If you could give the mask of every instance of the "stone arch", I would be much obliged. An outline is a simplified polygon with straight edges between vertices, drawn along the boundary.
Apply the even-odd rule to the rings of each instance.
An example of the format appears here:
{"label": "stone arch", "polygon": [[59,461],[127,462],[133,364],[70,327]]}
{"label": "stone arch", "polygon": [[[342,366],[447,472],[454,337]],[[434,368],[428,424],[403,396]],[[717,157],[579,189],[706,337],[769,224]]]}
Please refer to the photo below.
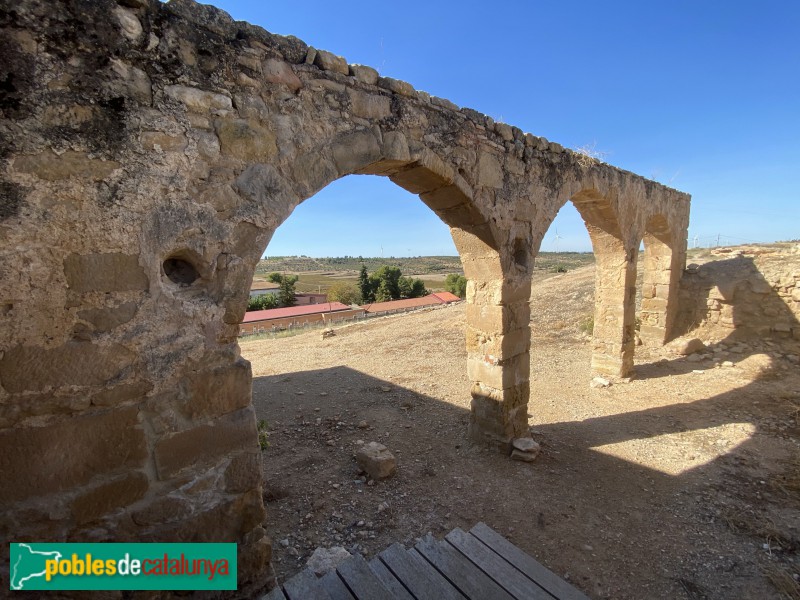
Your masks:
{"label": "stone arch", "polygon": [[[274,232],[295,207],[335,180],[354,174],[383,176],[407,191],[418,196],[449,228],[467,277],[466,316],[467,373],[472,382],[471,438],[506,448],[512,438],[526,436],[529,387],[529,283],[525,295],[518,293],[525,285],[527,255],[518,248],[505,249],[505,240],[497,240],[495,229],[473,200],[474,191],[468,182],[435,153],[425,148],[419,149],[412,155],[403,132],[394,131],[376,135],[372,129],[341,134],[294,159],[291,172],[266,175],[264,165],[250,165],[239,178],[239,190],[253,198],[260,198],[269,214],[265,216],[269,223],[251,263],[253,268]],[[262,187],[287,200],[286,209],[277,213]],[[239,297],[246,299],[247,290],[240,286]]]}
{"label": "stone arch", "polygon": [[566,187],[559,195],[559,200],[551,207],[552,213],[547,222],[552,222],[558,210],[571,201],[583,220],[590,238],[596,263],[594,323],[592,339],[592,372],[606,377],[617,378],[626,377],[632,372],[635,335],[636,262],[639,248],[630,243],[626,225],[620,222],[618,210],[620,199],[616,190],[602,191],[597,185],[577,183]]}
{"label": "stone arch", "polygon": [[635,325],[636,269],[637,249],[628,246],[610,198],[593,189],[577,192],[571,199],[584,220],[591,239],[596,262],[594,325],[592,339],[592,371],[596,374],[613,377],[627,377],[632,370],[635,339]]}
{"label": "stone arch", "polygon": [[667,217],[663,214],[655,214],[646,221],[644,236],[643,279],[640,336],[643,344],[649,346],[659,346],[668,341],[677,310],[677,296],[676,291],[682,267],[680,250],[676,249],[675,237]]}

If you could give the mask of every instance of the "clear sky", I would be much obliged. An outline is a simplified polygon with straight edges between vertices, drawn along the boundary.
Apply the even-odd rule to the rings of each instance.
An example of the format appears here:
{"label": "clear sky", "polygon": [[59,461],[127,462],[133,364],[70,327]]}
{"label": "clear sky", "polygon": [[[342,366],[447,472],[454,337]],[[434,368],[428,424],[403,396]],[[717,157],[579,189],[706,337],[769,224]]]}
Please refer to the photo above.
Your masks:
{"label": "clear sky", "polygon": [[[723,243],[800,239],[800,1],[690,0],[555,2],[551,0],[461,2],[377,2],[258,0],[216,0],[215,6],[275,33],[297,36],[310,45],[344,56],[349,62],[370,65],[387,75],[573,149],[589,145],[606,154],[605,161],[692,194],[693,198],[689,244],[709,245],[720,235]],[[419,199],[380,177],[349,176],[332,184],[297,208],[275,235],[266,254],[397,256],[456,253],[447,229]],[[546,236],[541,250],[590,250],[589,240],[579,216],[568,203]]]}

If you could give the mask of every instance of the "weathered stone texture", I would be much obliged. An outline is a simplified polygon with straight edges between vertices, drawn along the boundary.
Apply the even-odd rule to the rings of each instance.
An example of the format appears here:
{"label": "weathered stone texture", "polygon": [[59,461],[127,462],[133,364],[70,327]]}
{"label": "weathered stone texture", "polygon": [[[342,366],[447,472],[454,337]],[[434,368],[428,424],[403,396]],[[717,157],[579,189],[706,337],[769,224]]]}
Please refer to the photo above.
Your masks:
{"label": "weathered stone texture", "polygon": [[80,255],[72,253],[65,258],[63,267],[67,285],[69,289],[78,293],[91,292],[109,292],[143,290],[147,289],[149,284],[147,276],[139,264],[137,256],[116,253]]}
{"label": "weathered stone texture", "polygon": [[251,401],[251,384],[252,376],[250,364],[242,359],[230,366],[199,369],[190,373],[186,381],[187,395],[189,399],[185,408],[186,415],[192,419],[200,419],[206,417],[216,417],[250,405]]}
{"label": "weathered stone texture", "polygon": [[261,455],[254,451],[241,454],[233,458],[225,471],[225,488],[227,492],[232,493],[243,492],[256,488],[260,485],[261,481],[260,475],[262,467]]}
{"label": "weathered stone texture", "polygon": [[189,109],[197,112],[206,113],[212,110],[221,110],[232,109],[232,105],[231,98],[225,95],[201,89],[179,85],[166,85],[163,90],[166,95],[185,104]]}
{"label": "weathered stone texture", "polygon": [[93,521],[105,515],[115,509],[122,508],[134,503],[142,498],[148,490],[149,484],[147,476],[140,472],[133,472],[112,481],[101,485],[81,495],[72,502],[71,509],[74,518],[77,523],[82,524]]}
{"label": "weathered stone texture", "polygon": [[717,260],[687,270],[679,283],[680,297],[679,312],[676,316],[674,329],[681,333],[696,329],[706,341],[719,341],[723,339],[772,338],[779,340],[799,339],[800,326],[800,277],[795,277],[800,260],[782,250],[744,249],[741,254],[729,258],[730,249],[717,250]]}
{"label": "weathered stone texture", "polygon": [[266,162],[277,153],[274,133],[251,120],[235,119],[220,119],[215,122],[215,128],[220,144],[223,153],[234,158],[250,162]]}
{"label": "weathered stone texture", "polygon": [[188,430],[172,434],[157,442],[154,454],[159,478],[167,479],[190,467],[194,467],[220,460],[229,453],[246,448],[253,449],[257,443],[255,420],[252,409],[244,409],[219,418],[209,425],[200,425]]}
{"label": "weathered stone texture", "polygon": [[[264,535],[255,421],[250,402],[250,370],[238,356],[235,341],[254,269],[270,237],[300,203],[336,179],[353,173],[382,175],[419,196],[450,228],[467,274],[468,370],[473,379],[471,437],[510,449],[511,439],[527,437],[530,278],[536,251],[559,208],[572,199],[587,224],[598,260],[595,369],[608,376],[624,376],[632,365],[636,252],[645,238],[645,297],[642,334],[653,343],[662,344],[675,324],[678,281],[684,266],[689,199],[686,195],[603,163],[583,161],[561,146],[442,99],[294,38],[274,35],[192,0],[83,2],[19,0],[0,22],[0,149],[0,461],[5,479],[0,500],[15,507],[0,516],[0,531],[20,521],[20,537],[56,530],[41,519],[24,519],[40,496],[49,495],[66,516],[57,525],[62,538],[99,519],[107,538],[234,541],[240,543],[241,583],[264,584],[271,544]],[[717,320],[735,322],[738,313],[726,309],[727,290],[709,294]],[[796,304],[796,280],[769,284]],[[790,321],[773,326],[784,335],[795,335]]]}
{"label": "weathered stone texture", "polygon": [[40,154],[34,155],[21,156],[15,159],[13,165],[16,170],[25,173],[31,174],[43,180],[54,181],[74,177],[95,180],[102,180],[121,165],[115,161],[90,158],[86,153],[78,152],[66,152],[60,155],[47,151]]}
{"label": "weathered stone texture", "polygon": [[10,392],[38,391],[53,387],[73,385],[86,386],[95,386],[104,385],[120,375],[135,359],[133,352],[121,345],[101,346],[86,342],[70,342],[61,347],[52,349],[36,347],[20,346],[7,350],[0,361],[0,379],[4,388]]}
{"label": "weathered stone texture", "polygon": [[4,504],[35,497],[66,491],[86,483],[94,477],[123,469],[140,468],[148,453],[144,433],[137,420],[138,408],[131,407],[97,414],[70,418],[53,424],[39,427],[26,427],[0,431],[0,472],[13,476],[13,485],[0,485],[0,502]]}
{"label": "weathered stone texture", "polygon": [[130,321],[135,316],[138,306],[136,302],[126,302],[117,306],[109,308],[93,309],[87,309],[78,312],[78,317],[90,323],[97,332],[107,332]]}
{"label": "weathered stone texture", "polygon": [[375,442],[369,442],[360,447],[356,454],[356,460],[360,468],[365,472],[373,479],[377,480],[389,478],[396,472],[397,466],[397,462],[395,456],[382,444]]}

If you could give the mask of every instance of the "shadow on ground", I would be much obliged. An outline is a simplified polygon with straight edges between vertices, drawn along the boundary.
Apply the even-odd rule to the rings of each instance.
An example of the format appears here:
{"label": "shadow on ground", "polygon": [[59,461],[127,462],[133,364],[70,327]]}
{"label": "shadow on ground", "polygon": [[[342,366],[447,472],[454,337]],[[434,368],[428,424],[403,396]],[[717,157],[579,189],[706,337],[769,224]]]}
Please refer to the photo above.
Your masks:
{"label": "shadow on ground", "polygon": [[[766,380],[708,398],[598,418],[537,425],[534,436],[543,443],[543,454],[534,465],[518,463],[466,441],[467,412],[458,407],[345,367],[255,378],[254,401],[259,416],[270,423],[270,448],[264,453],[270,533],[275,541],[275,567],[281,578],[297,572],[317,546],[340,545],[370,557],[395,541],[408,545],[429,530],[439,535],[455,527],[467,528],[482,520],[595,598],[779,598],[764,572],[797,569],[799,510],[796,467],[785,454],[785,440],[798,438],[796,414],[789,413],[785,399],[771,394],[772,385]],[[359,441],[381,441],[397,454],[401,468],[393,479],[372,484],[361,479],[353,457]],[[668,444],[690,466],[673,475],[644,466],[647,452],[660,452]],[[657,439],[641,449],[644,461],[632,462],[595,449],[600,446]],[[740,432],[741,441],[731,440],[726,425]],[[694,432],[708,432],[690,442],[681,437]]]}

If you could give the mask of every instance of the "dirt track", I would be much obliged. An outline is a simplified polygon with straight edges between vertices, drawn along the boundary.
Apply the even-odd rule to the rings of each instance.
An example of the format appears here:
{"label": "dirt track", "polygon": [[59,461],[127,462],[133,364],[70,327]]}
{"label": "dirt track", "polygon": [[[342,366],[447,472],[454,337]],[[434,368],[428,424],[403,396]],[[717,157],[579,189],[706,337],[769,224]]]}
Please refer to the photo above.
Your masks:
{"label": "dirt track", "polygon": [[[771,579],[791,590],[791,576],[799,572],[800,487],[798,435],[800,373],[781,353],[765,378],[753,382],[746,358],[752,354],[779,350],[756,341],[740,354],[723,356],[742,366],[715,367],[713,361],[692,362],[637,350],[637,376],[631,383],[590,389],[589,343],[580,326],[592,312],[593,270],[590,266],[536,283],[533,304],[531,427],[544,452],[534,464],[519,463],[467,442],[469,387],[465,367],[463,306],[414,313],[338,329],[335,337],[322,340],[318,332],[277,340],[242,342],[242,354],[253,362],[255,403],[259,417],[269,422],[271,446],[264,452],[269,533],[275,542],[274,566],[282,579],[298,571],[317,546],[339,545],[370,557],[395,541],[409,545],[430,530],[439,537],[454,527],[468,528],[482,520],[594,598],[782,598]],[[359,441],[382,441],[399,457],[399,472],[391,480],[374,483],[361,480],[353,456]]]}

